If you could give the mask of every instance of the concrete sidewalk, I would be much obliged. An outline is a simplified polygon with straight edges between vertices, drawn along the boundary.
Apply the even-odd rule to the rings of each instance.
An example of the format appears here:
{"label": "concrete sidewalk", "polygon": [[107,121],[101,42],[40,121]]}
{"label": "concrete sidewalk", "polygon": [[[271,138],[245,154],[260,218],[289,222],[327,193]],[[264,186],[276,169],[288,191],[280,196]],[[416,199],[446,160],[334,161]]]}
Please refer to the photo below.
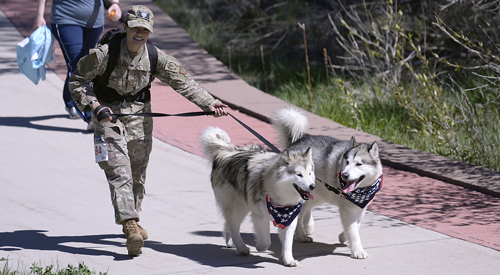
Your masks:
{"label": "concrete sidewalk", "polygon": [[[0,207],[3,220],[0,224],[0,259],[8,259],[9,267],[17,268],[19,262],[27,268],[34,262],[43,266],[54,264],[64,267],[81,261],[93,269],[111,274],[226,274],[275,273],[305,274],[336,273],[355,274],[497,274],[500,269],[499,223],[500,203],[498,198],[461,188],[432,179],[384,167],[385,178],[384,187],[371,206],[361,228],[362,241],[371,258],[364,260],[350,259],[348,248],[338,243],[337,235],[342,231],[336,208],[325,205],[314,210],[316,222],[315,242],[310,244],[294,243],[294,257],[301,261],[298,268],[285,268],[279,260],[280,244],[274,229],[270,251],[259,253],[255,251],[251,225],[246,221],[242,228],[244,241],[251,247],[251,256],[241,257],[232,249],[224,249],[221,235],[222,221],[217,211],[209,180],[209,166],[199,155],[194,140],[201,128],[211,125],[223,128],[241,144],[254,139],[243,129],[228,118],[217,119],[209,117],[198,120],[155,120],[155,140],[148,173],[148,188],[141,215],[141,224],[151,233],[141,256],[133,259],[127,256],[124,236],[114,222],[108,187],[103,173],[93,161],[92,134],[86,134],[83,122],[67,119],[61,100],[62,77],[49,70],[47,80],[35,85],[19,72],[15,59],[15,45],[24,38],[4,14],[0,11],[0,33],[4,39],[0,43],[0,80],[3,85],[3,99],[0,103],[0,140],[2,156],[0,163]],[[267,106],[247,93],[248,86],[230,86],[241,82],[237,79],[226,80],[204,76],[201,68],[190,69],[210,91],[217,91],[222,99],[225,89],[245,93],[226,95],[226,101],[234,97],[233,106],[239,106],[240,100],[258,105],[252,112],[263,115],[276,105]],[[137,0],[154,8],[156,18],[170,33],[156,32],[162,28],[155,26],[155,37],[175,42],[162,44],[184,63],[194,62],[190,58],[199,60],[197,47],[189,48],[191,55],[183,55],[175,39],[185,39],[183,33],[149,1]],[[184,99],[178,100],[167,86],[155,84],[154,110],[170,113],[185,112],[195,107]],[[234,112],[248,124],[274,142],[271,127],[257,119]],[[208,57],[207,66],[221,66]],[[374,138],[360,132],[360,138]],[[122,8],[133,1],[122,1]],[[6,261],[0,261],[1,268]]]}

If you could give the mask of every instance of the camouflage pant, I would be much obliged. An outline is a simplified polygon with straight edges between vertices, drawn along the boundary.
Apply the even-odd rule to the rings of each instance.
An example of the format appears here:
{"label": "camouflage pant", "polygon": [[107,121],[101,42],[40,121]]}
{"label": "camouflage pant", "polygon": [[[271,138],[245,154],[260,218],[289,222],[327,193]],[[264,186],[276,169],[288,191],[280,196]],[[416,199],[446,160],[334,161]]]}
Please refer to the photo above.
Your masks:
{"label": "camouflage pant", "polygon": [[[108,156],[108,160],[99,162],[99,165],[104,171],[108,181],[111,194],[111,198],[115,213],[115,220],[117,224],[132,218],[139,219],[139,213],[141,210],[141,204],[145,194],[145,187],[146,171],[152,146],[152,133],[153,125],[152,118],[133,116],[123,117],[109,122],[99,123],[93,115],[93,120],[96,127],[94,137],[102,136],[107,143]],[[151,107],[149,103],[144,103],[137,102],[116,105],[109,105],[114,113],[128,113],[151,112]]]}

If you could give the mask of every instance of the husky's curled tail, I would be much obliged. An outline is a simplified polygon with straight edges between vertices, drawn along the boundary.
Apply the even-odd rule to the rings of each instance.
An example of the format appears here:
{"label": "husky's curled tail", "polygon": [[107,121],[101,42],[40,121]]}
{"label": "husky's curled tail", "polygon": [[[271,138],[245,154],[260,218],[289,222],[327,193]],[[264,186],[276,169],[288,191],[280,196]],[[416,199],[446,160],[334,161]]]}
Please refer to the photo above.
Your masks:
{"label": "husky's curled tail", "polygon": [[215,160],[215,159],[221,152],[221,148],[224,148],[228,150],[236,150],[235,146],[231,143],[231,139],[227,133],[221,129],[217,127],[208,127],[199,137],[199,142],[202,146],[203,152],[205,157],[211,161]]}
{"label": "husky's curled tail", "polygon": [[296,141],[303,137],[305,133],[308,129],[308,121],[306,117],[298,110],[294,108],[290,107],[291,108],[281,108],[275,112],[271,119],[273,126],[278,133],[278,142],[280,147],[285,149],[290,147],[291,144]]}

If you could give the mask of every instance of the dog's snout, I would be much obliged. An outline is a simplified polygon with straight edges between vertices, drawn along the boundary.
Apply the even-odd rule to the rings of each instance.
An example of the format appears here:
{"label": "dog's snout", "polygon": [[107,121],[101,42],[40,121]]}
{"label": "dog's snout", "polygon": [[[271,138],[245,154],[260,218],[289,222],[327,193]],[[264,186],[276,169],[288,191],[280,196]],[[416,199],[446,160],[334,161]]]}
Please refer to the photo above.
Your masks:
{"label": "dog's snout", "polygon": [[341,176],[341,177],[343,180],[347,180],[349,177],[350,176],[346,173],[342,173]]}
{"label": "dog's snout", "polygon": [[314,183],[312,183],[309,187],[311,191],[315,189],[316,188],[316,184]]}

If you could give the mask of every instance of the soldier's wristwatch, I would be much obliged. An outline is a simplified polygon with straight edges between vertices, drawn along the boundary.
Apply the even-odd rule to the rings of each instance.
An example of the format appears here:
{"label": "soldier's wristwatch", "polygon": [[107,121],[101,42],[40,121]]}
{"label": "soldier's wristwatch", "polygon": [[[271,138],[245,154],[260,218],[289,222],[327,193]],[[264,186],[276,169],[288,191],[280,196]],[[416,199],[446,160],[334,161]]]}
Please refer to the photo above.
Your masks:
{"label": "soldier's wristwatch", "polygon": [[89,106],[92,110],[92,106],[95,105],[93,104],[99,100],[93,99],[95,100],[92,100],[89,104]]}

